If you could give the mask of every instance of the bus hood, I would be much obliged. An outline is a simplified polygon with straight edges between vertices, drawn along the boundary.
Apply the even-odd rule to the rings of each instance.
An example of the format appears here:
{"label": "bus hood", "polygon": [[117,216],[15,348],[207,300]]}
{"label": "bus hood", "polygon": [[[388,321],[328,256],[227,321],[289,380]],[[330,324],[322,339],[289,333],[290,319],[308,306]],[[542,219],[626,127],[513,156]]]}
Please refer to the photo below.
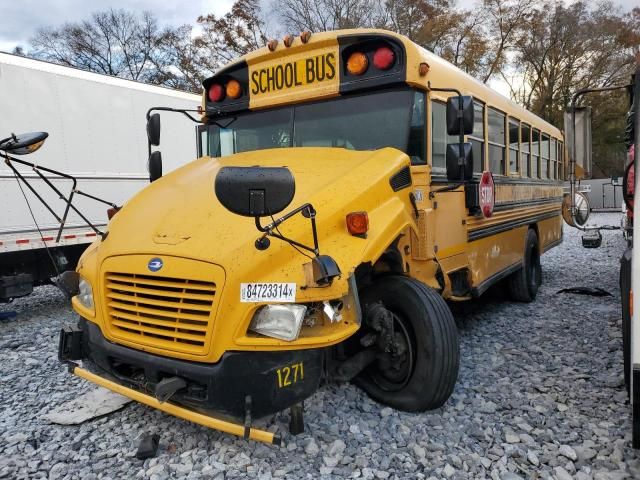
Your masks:
{"label": "bus hood", "polygon": [[[307,202],[316,209],[320,253],[332,256],[345,274],[363,260],[363,253],[383,234],[387,237],[389,228],[411,221],[410,188],[393,189],[389,179],[399,172],[407,173],[409,162],[407,155],[391,147],[374,151],[353,151],[335,148],[309,148],[305,147],[264,150],[243,153],[221,158],[204,157],[168,174],[145,188],[129,201],[110,223],[108,237],[100,247],[102,259],[115,255],[142,254],[188,258],[218,265],[224,269],[227,282],[289,282],[304,283],[304,276],[300,265],[310,260],[290,245],[274,237],[268,250],[260,251],[255,248],[255,242],[260,236],[253,219],[236,215],[226,210],[217,199],[214,192],[214,183],[217,172],[224,166],[286,166],[291,170],[296,182],[295,198],[283,214]],[[280,232],[287,237],[309,246],[313,245],[310,221],[301,215],[296,215],[280,226]],[[367,211],[370,219],[370,230],[367,238],[352,237],[346,230],[345,215],[353,211]],[[263,218],[263,226],[271,220]],[[383,248],[392,242],[389,238]]]}

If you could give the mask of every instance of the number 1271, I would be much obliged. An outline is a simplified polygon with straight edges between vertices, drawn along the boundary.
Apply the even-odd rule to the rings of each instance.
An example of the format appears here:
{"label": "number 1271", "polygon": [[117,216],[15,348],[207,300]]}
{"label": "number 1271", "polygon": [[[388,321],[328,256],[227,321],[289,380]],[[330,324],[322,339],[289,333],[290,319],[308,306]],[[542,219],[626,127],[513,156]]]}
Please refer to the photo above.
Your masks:
{"label": "number 1271", "polygon": [[299,362],[290,366],[281,367],[276,370],[278,379],[278,384],[279,388],[287,387],[295,383],[304,378],[304,371],[303,362]]}

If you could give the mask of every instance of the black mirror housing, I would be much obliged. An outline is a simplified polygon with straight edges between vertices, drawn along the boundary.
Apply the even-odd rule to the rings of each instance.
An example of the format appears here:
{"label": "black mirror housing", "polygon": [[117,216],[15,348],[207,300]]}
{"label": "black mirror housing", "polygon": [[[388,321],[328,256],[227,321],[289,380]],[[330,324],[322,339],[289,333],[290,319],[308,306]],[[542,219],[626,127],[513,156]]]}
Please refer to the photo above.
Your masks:
{"label": "black mirror housing", "polygon": [[[473,177],[473,154],[472,145],[469,141],[462,144],[462,156],[461,158],[460,144],[458,143],[447,145],[446,157],[446,164],[447,180],[453,182],[470,181]],[[462,169],[464,166],[464,175]]]}
{"label": "black mirror housing", "polygon": [[163,173],[161,151],[155,151],[151,153],[148,162],[149,179],[151,183],[158,179],[161,178]]}
{"label": "black mirror housing", "polygon": [[215,178],[215,194],[222,205],[228,210],[239,215],[249,217],[262,217],[277,214],[286,208],[292,201],[295,194],[295,180],[288,168],[284,167],[222,167]]}
{"label": "black mirror housing", "polygon": [[331,257],[327,255],[319,255],[312,259],[312,267],[314,282],[318,285],[323,286],[331,284],[334,278],[341,275],[340,269],[335,260]]}
{"label": "black mirror housing", "polygon": [[[447,131],[448,135],[468,135],[473,133],[474,125],[474,115],[473,96],[454,96],[447,99],[446,115]],[[461,133],[461,119],[464,128]],[[459,106],[461,102],[463,106]]]}
{"label": "black mirror housing", "polygon": [[150,116],[147,121],[147,129],[148,141],[151,145],[155,146],[159,146],[160,142],[160,114],[156,113]]}
{"label": "black mirror housing", "polygon": [[24,155],[32,153],[39,149],[43,144],[45,140],[48,136],[48,132],[34,132],[32,133],[20,134],[0,145],[0,149],[15,155]]}

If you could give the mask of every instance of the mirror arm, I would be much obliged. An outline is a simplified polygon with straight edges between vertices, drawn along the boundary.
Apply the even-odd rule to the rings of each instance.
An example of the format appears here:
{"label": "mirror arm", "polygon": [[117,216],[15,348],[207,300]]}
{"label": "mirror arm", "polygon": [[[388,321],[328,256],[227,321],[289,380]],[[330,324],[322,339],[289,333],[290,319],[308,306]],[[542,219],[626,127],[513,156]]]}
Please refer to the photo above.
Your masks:
{"label": "mirror arm", "polygon": [[163,111],[181,113],[192,121],[196,123],[202,123],[202,121],[192,116],[188,112],[200,113],[200,110],[196,109],[179,109],[167,107],[151,107],[147,112],[146,117],[147,121],[149,120],[152,112],[155,111]]}
{"label": "mirror arm", "polygon": [[[255,217],[255,224],[257,229],[264,234],[262,238],[269,236],[275,237],[304,249],[313,253],[317,256],[319,255],[319,249],[316,224],[315,218],[316,212],[312,205],[308,203],[306,203],[272,222],[266,226],[262,226],[260,222],[260,217]],[[313,248],[288,238],[274,231],[281,224],[301,211],[304,217],[310,218],[314,244]]]}
{"label": "mirror arm", "polygon": [[[10,167],[18,179],[26,185],[38,199],[52,214],[60,224],[56,239],[56,243],[60,241],[69,210],[73,210],[93,231],[104,239],[106,237],[106,233],[100,230],[84,215],[72,203],[74,194],[79,193],[93,199],[107,204],[112,206],[116,206],[111,203],[76,190],[77,180],[75,177],[46,167],[40,167],[31,162],[29,162],[12,157],[5,153],[0,155],[4,159],[6,164]],[[12,163],[15,162],[30,167],[66,204],[64,215],[61,219],[47,203],[35,190],[25,177],[22,176]],[[46,177],[41,172],[43,171],[50,173],[72,181],[73,185],[68,198]]]}
{"label": "mirror arm", "polygon": [[456,93],[458,97],[459,109],[458,113],[459,125],[459,158],[458,163],[460,170],[460,178],[465,179],[464,162],[464,120],[462,111],[464,106],[462,93],[458,89],[452,88],[437,88],[431,87],[430,81],[428,83],[428,90],[432,91],[451,92]]}

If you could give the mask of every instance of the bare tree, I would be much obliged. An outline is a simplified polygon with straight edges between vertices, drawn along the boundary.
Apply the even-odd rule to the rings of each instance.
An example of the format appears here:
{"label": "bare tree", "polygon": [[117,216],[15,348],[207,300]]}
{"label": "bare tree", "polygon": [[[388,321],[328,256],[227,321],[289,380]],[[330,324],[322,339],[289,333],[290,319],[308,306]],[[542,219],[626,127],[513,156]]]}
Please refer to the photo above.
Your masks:
{"label": "bare tree", "polygon": [[65,65],[105,74],[143,81],[151,65],[151,58],[157,45],[159,31],[156,19],[147,11],[138,16],[128,11],[111,9],[106,11],[94,13],[90,19],[77,23],[67,23],[59,28],[43,28],[38,30],[31,42],[35,50],[31,52],[33,56]]}
{"label": "bare tree", "polygon": [[249,52],[265,45],[268,38],[268,33],[259,0],[237,0],[227,14],[221,17],[217,17],[212,14],[201,16],[197,20],[202,28],[202,35],[196,38],[195,45],[200,51],[199,62],[206,70],[213,71],[220,67],[221,65]]}
{"label": "bare tree", "polygon": [[537,0],[484,0],[483,9],[485,14],[484,16],[488,21],[486,36],[489,44],[490,58],[487,63],[487,67],[482,80],[486,83],[490,78],[500,71],[507,61],[506,54],[515,47],[518,36],[526,29],[534,10]]}
{"label": "bare tree", "polygon": [[387,20],[387,13],[384,7],[383,0],[274,0],[272,10],[280,12],[281,20],[287,30],[297,33],[305,30],[313,32],[352,28],[380,27],[385,25]]}

